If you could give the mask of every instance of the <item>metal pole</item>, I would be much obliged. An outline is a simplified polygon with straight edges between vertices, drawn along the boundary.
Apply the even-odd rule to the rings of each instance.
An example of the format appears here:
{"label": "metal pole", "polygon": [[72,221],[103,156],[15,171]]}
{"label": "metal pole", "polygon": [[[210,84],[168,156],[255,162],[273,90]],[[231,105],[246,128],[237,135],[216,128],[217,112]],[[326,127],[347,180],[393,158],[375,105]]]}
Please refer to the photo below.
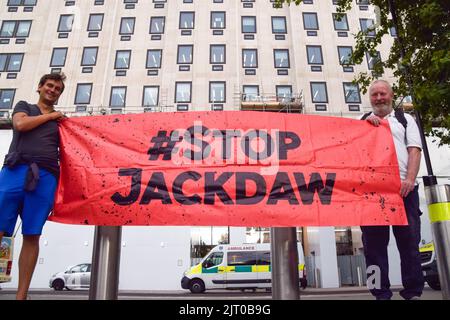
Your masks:
{"label": "metal pole", "polygon": [[119,271],[120,261],[121,239],[122,227],[98,226],[95,229],[93,253],[92,262],[90,288],[89,295],[89,300],[118,300]]}
{"label": "metal pole", "polygon": [[275,300],[300,300],[298,260],[296,228],[290,228],[271,228],[271,250],[272,282],[272,298]]}
{"label": "metal pole", "polygon": [[437,262],[439,278],[443,297],[444,300],[450,300],[450,185],[435,185],[425,186],[425,190],[433,236],[435,250]]}

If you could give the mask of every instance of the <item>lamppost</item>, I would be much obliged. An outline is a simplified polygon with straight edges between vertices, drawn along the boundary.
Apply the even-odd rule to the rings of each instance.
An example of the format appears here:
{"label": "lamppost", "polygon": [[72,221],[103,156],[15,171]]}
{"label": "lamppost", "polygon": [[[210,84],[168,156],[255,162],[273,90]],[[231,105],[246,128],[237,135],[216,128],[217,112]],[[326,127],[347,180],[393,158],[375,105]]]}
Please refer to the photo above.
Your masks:
{"label": "lamppost", "polygon": [[[438,185],[436,176],[434,176],[428,149],[425,138],[421,116],[418,110],[414,108],[414,111],[421,136],[422,144],[427,168],[428,176],[424,176],[423,179],[428,207],[430,220],[433,233],[434,243],[439,275],[443,298],[450,301],[450,185]],[[397,31],[397,41],[400,47],[400,55],[402,62],[406,54],[403,40],[403,36],[400,31],[398,18],[394,0],[388,0],[389,10],[391,14],[393,23]],[[413,85],[410,72],[409,63],[402,70],[407,81],[409,93],[411,97],[413,106],[415,100],[412,89]]]}

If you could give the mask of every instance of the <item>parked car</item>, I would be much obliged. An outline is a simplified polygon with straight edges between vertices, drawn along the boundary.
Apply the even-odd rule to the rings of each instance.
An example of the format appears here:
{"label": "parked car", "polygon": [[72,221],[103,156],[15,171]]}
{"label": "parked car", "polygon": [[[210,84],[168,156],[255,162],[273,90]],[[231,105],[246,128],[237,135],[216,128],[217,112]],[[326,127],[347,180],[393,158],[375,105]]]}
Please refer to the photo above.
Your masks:
{"label": "parked car", "polygon": [[67,290],[80,289],[89,289],[90,283],[91,267],[91,263],[84,263],[68,267],[65,271],[56,273],[52,275],[49,281],[49,287],[57,291],[62,291],[65,287]]}

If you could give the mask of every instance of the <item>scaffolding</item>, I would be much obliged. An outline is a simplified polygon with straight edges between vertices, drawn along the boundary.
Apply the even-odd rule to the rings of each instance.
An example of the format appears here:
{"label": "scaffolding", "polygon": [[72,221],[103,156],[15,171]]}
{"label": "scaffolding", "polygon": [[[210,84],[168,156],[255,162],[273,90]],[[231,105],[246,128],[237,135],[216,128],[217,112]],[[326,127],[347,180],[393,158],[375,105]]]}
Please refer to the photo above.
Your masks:
{"label": "scaffolding", "polygon": [[252,94],[248,94],[240,92],[238,94],[238,102],[241,111],[256,111],[271,112],[294,113],[304,113],[304,102],[303,91],[298,92],[300,93],[294,94],[283,95],[269,94],[263,94],[259,95]]}

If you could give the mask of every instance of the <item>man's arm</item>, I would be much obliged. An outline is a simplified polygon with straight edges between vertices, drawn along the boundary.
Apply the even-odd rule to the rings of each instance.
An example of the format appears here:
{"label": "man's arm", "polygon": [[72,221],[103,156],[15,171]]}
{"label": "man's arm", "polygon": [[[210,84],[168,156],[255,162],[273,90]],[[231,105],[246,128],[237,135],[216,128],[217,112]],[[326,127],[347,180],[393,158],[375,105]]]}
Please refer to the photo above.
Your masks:
{"label": "man's arm", "polygon": [[57,120],[65,116],[60,112],[54,112],[37,116],[29,116],[24,112],[16,112],[13,117],[13,123],[14,129],[21,132],[28,131],[32,130],[41,125],[49,121],[53,120]]}
{"label": "man's arm", "polygon": [[421,149],[417,147],[407,147],[408,155],[407,174],[406,179],[401,182],[401,188],[400,193],[402,197],[406,197],[415,187],[415,181],[420,167],[421,155]]}

